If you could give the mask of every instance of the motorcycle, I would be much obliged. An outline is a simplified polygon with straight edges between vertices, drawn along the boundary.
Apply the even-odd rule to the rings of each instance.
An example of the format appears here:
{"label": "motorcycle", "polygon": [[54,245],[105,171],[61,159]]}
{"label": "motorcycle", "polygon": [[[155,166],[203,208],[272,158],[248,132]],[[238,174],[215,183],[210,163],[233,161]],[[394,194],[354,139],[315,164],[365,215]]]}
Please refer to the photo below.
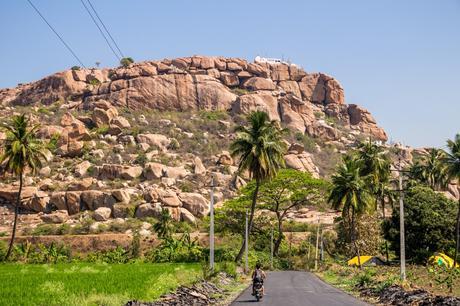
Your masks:
{"label": "motorcycle", "polygon": [[254,295],[258,303],[262,298],[263,296],[263,292],[262,290],[263,284],[260,282],[255,282],[254,285]]}

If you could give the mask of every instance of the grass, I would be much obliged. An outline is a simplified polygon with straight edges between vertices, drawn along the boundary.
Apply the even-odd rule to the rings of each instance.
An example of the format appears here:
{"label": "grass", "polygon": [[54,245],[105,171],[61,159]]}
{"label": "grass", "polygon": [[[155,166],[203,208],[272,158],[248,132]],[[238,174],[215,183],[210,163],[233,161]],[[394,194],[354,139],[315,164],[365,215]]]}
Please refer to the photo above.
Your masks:
{"label": "grass", "polygon": [[[355,295],[359,295],[358,288],[360,284],[366,287],[373,287],[382,290],[386,287],[395,284],[403,286],[407,290],[412,290],[415,288],[422,288],[436,295],[450,295],[447,286],[436,282],[433,275],[429,272],[427,267],[419,265],[410,265],[406,266],[406,273],[407,279],[405,283],[401,283],[399,279],[399,266],[387,266],[365,267],[361,270],[357,268],[342,266],[333,264],[325,270],[317,274],[327,282],[343,290]],[[453,296],[460,296],[460,279],[457,279],[453,287],[454,289]]]}
{"label": "grass", "polygon": [[0,293],[0,305],[66,305],[122,305],[129,300],[151,301],[183,284],[190,284],[197,280],[201,274],[200,264],[152,264],[144,263],[122,264],[103,264],[69,263],[70,264],[40,265],[4,264],[0,265],[0,282],[2,286]]}

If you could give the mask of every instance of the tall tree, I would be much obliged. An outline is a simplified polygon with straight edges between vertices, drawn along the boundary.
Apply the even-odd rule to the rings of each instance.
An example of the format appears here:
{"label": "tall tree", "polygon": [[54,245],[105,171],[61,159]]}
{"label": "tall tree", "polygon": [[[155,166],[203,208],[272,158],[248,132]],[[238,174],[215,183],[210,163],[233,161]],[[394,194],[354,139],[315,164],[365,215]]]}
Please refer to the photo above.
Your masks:
{"label": "tall tree", "polygon": [[[236,128],[237,137],[230,147],[232,156],[239,157],[239,161],[238,168],[240,172],[244,171],[248,171],[250,176],[255,180],[256,186],[253,193],[248,224],[248,230],[250,234],[253,224],[254,214],[260,185],[262,181],[273,178],[279,169],[284,166],[284,154],[287,148],[282,136],[283,136],[284,130],[280,128],[278,122],[269,120],[267,113],[258,111],[249,114],[247,118],[249,123],[248,127],[244,126],[240,126]],[[235,261],[240,261],[244,253],[245,238],[243,242]]]}
{"label": "tall tree", "polygon": [[[369,138],[368,140],[359,144],[356,154],[360,164],[360,172],[362,176],[369,176],[370,189],[376,200],[375,202],[376,206],[380,204],[382,211],[382,220],[386,219],[385,205],[386,201],[393,202],[393,194],[390,187],[390,165],[391,163],[387,153],[382,146],[380,146],[375,143]],[[385,248],[386,260],[389,260],[388,242],[385,239]]]}
{"label": "tall tree", "polygon": [[428,154],[423,156],[415,163],[410,167],[409,172],[410,177],[415,180],[419,182],[432,188],[433,190],[438,191],[446,188],[448,184],[449,180],[448,170],[444,162],[446,155],[446,151],[439,149],[433,148],[429,150]]}
{"label": "tall tree", "polygon": [[7,253],[5,259],[8,259],[11,253],[16,233],[18,215],[21,202],[21,196],[23,185],[24,170],[29,169],[33,175],[41,167],[42,163],[47,157],[47,150],[42,142],[36,136],[39,125],[31,126],[28,118],[23,114],[12,117],[11,122],[2,124],[1,127],[7,131],[7,138],[3,146],[3,150],[0,156],[0,164],[5,171],[10,172],[14,175],[18,176],[19,180],[19,188],[15,205],[15,211],[12,234]]}
{"label": "tall tree", "polygon": [[332,205],[334,209],[342,209],[342,215],[345,222],[346,219],[350,226],[350,237],[355,249],[356,254],[358,257],[358,264],[361,268],[360,251],[356,240],[359,235],[355,221],[357,216],[364,213],[375,204],[374,200],[369,189],[368,177],[364,177],[361,173],[360,162],[355,158],[348,156],[346,156],[337,171],[332,177],[332,188],[328,200]]}
{"label": "tall tree", "polygon": [[[459,185],[460,183],[460,134],[457,134],[453,140],[448,140],[447,145],[449,152],[445,154],[444,160],[447,170],[447,172],[450,178],[456,180]],[[457,217],[456,224],[456,241],[454,259],[453,269],[455,269],[457,261],[460,243],[460,198],[458,201]]]}
{"label": "tall tree", "polygon": [[278,235],[274,244],[274,254],[277,255],[283,238],[283,224],[288,213],[296,209],[309,205],[318,205],[322,200],[324,203],[324,191],[326,184],[322,180],[313,178],[310,173],[289,169],[282,169],[272,181],[265,182],[260,186],[259,197],[260,207],[269,210],[275,214],[277,223]]}

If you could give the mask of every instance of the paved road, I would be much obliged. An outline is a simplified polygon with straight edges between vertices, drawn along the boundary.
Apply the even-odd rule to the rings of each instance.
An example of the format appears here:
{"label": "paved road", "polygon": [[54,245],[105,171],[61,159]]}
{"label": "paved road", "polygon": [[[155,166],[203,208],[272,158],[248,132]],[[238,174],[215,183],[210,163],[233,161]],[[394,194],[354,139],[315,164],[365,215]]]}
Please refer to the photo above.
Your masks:
{"label": "paved road", "polygon": [[[367,306],[368,304],[360,301],[338,289],[326,284],[314,275],[306,272],[285,271],[281,272],[273,272],[269,273],[265,282],[265,297],[256,305],[275,306]],[[231,304],[231,306],[241,306],[248,303],[256,302],[255,298],[251,295],[252,289],[248,287],[238,299]]]}

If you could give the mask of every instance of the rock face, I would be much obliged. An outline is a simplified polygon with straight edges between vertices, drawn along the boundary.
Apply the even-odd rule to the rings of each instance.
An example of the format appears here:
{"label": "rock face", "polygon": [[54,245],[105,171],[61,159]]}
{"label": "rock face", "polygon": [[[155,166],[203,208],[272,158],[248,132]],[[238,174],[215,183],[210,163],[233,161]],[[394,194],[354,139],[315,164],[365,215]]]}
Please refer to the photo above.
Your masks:
{"label": "rock face", "polygon": [[[347,125],[354,126],[356,130],[372,136],[377,140],[387,140],[387,136],[367,111],[355,105],[346,106],[344,91],[337,80],[323,73],[308,73],[294,64],[258,62],[250,63],[243,59],[216,57],[193,56],[189,57],[135,63],[126,68],[79,70],[60,72],[33,83],[21,85],[16,88],[0,90],[0,105],[29,105],[37,101],[47,104],[70,97],[81,100],[80,108],[93,110],[91,121],[97,126],[110,125],[119,129],[128,127],[130,123],[119,119],[115,106],[136,109],[151,109],[164,111],[211,110],[232,110],[236,113],[246,113],[257,108],[268,111],[272,119],[281,121],[301,132],[307,132],[313,136],[324,135],[333,139],[331,131],[312,126],[312,120],[305,117],[305,111],[312,104],[328,109],[331,114],[339,116]],[[81,150],[79,140],[72,137],[72,142],[63,144],[61,150],[63,155],[78,156]],[[281,103],[280,98],[286,94],[294,96],[305,105],[294,106]],[[239,97],[231,91],[237,87],[257,94]],[[107,101],[109,105],[99,104],[101,100]],[[42,131],[48,135],[53,131]]]}

